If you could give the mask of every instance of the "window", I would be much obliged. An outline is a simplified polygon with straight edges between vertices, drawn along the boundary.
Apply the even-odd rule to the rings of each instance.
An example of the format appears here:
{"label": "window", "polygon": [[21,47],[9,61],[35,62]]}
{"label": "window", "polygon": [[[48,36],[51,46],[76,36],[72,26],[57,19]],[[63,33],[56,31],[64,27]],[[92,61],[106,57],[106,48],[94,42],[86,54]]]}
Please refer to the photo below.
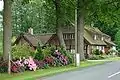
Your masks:
{"label": "window", "polygon": [[104,37],[101,37],[102,42],[104,39]]}
{"label": "window", "polygon": [[67,39],[67,34],[63,34],[63,38],[66,39]]}
{"label": "window", "polygon": [[71,39],[74,39],[74,34],[71,34]]}
{"label": "window", "polygon": [[97,40],[97,35],[94,35],[93,39],[94,37],[94,40]]}

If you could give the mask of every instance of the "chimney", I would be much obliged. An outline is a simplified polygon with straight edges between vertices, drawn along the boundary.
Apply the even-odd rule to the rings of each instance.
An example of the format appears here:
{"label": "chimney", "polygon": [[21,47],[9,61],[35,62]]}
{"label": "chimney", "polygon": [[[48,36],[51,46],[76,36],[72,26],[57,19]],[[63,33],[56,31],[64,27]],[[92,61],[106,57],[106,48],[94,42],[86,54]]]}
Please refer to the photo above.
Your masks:
{"label": "chimney", "polygon": [[32,36],[33,34],[33,28],[30,27],[28,30],[28,34],[29,32]]}

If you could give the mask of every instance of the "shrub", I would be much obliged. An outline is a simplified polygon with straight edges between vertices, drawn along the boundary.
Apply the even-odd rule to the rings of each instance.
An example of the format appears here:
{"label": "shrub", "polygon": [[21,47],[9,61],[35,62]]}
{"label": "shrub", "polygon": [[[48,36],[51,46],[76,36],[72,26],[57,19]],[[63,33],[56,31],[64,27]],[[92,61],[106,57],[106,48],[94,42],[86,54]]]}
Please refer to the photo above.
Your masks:
{"label": "shrub", "polygon": [[100,55],[93,55],[87,59],[92,60],[99,60],[104,59],[106,58]]}
{"label": "shrub", "polygon": [[67,56],[68,60],[68,63],[73,63],[73,57],[72,53],[69,52],[64,49],[64,47],[59,47],[59,50],[61,53],[62,54],[65,56]]}
{"label": "shrub", "polygon": [[42,50],[42,53],[46,56],[44,57],[51,56],[52,52],[50,47],[46,47],[46,48]]}
{"label": "shrub", "polygon": [[104,53],[100,50],[98,49],[94,49],[96,50],[93,50],[92,54],[95,55],[102,55]]}
{"label": "shrub", "polygon": [[26,70],[31,70],[35,71],[37,67],[37,66],[32,57],[30,57],[26,59],[19,59],[21,60],[18,59],[12,62],[12,64],[11,68],[12,72],[22,72]]}
{"label": "shrub", "polygon": [[35,64],[37,65],[38,69],[44,69],[45,64],[44,61],[40,60],[42,61],[38,61],[37,59],[34,59]]}
{"label": "shrub", "polygon": [[50,57],[46,57],[44,60],[44,62],[50,66],[54,66],[54,60],[52,56]]}
{"label": "shrub", "polygon": [[22,64],[22,63],[18,61],[14,62],[16,63],[13,62],[11,66],[11,71],[16,73],[20,72],[24,72],[25,71],[25,67],[20,65]]}
{"label": "shrub", "polygon": [[115,49],[112,48],[108,50],[108,53],[111,55],[115,56],[115,55],[119,52]]}
{"label": "shrub", "polygon": [[2,60],[0,63],[0,73],[2,73],[7,72],[8,68],[8,64],[7,61],[3,62]]}
{"label": "shrub", "polygon": [[35,57],[33,58],[39,60],[43,60],[45,56],[42,51],[42,47],[41,49],[39,42],[38,45]]}
{"label": "shrub", "polygon": [[56,49],[56,47],[54,46],[45,46],[47,47],[42,50],[43,52],[44,55],[45,53],[45,57],[53,55],[53,54]]}
{"label": "shrub", "polygon": [[54,58],[54,63],[55,61],[54,65],[57,66],[63,66],[59,59],[58,58]]}
{"label": "shrub", "polygon": [[50,46],[52,47],[48,46],[43,49],[40,47],[40,44],[38,44],[36,55],[35,54],[35,59],[40,60],[38,61],[43,60],[47,57],[53,55],[53,54],[55,50],[55,46]]}
{"label": "shrub", "polygon": [[25,57],[34,56],[35,54],[35,53],[31,48],[31,47],[25,44],[23,45],[21,45],[13,46],[12,51],[12,55],[13,59],[21,57]]}
{"label": "shrub", "polygon": [[57,50],[54,52],[54,57],[57,58],[62,65],[67,65],[68,63],[68,61],[67,56],[65,56],[62,54]]}
{"label": "shrub", "polygon": [[68,62],[69,64],[74,62],[74,55],[71,53],[69,52],[68,51],[66,56],[68,57]]}
{"label": "shrub", "polygon": [[71,52],[67,52],[66,50],[63,49],[65,48],[59,48],[61,47],[57,48],[60,50],[56,50],[54,46],[50,46],[52,47],[48,46],[43,49],[40,47],[40,44],[37,49],[37,52],[35,58],[35,62],[39,68],[49,68],[49,66],[61,66],[69,64],[73,62],[73,58],[71,54],[69,53]]}
{"label": "shrub", "polygon": [[30,71],[31,70],[36,71],[37,66],[34,61],[32,57],[29,57],[29,59],[27,59],[28,65],[27,65]]}

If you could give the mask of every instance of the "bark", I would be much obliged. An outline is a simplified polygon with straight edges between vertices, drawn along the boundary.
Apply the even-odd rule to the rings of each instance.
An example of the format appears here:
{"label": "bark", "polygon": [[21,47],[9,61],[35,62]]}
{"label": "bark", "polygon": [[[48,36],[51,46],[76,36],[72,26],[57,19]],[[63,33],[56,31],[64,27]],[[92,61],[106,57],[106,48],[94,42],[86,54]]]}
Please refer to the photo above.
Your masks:
{"label": "bark", "polygon": [[59,39],[60,45],[61,46],[63,46],[66,51],[66,47],[65,42],[63,38],[62,28],[62,24],[61,20],[62,22],[61,17],[62,19],[61,9],[59,8],[61,8],[60,4],[61,6],[60,1],[61,0],[55,0],[54,4],[55,2],[56,12],[56,32]]}
{"label": "bark", "polygon": [[80,59],[83,60],[85,59],[84,52],[84,36],[83,38],[84,34],[84,17],[85,17],[84,13],[85,15],[83,6],[80,5],[83,5],[84,2],[80,0],[78,0],[77,14],[77,36],[76,34],[77,38],[77,41],[76,39],[77,43],[76,46],[77,44],[76,52],[80,54]]}
{"label": "bark", "polygon": [[11,9],[12,3],[11,5],[11,0],[4,0],[4,6],[3,19],[3,59],[4,61],[7,60],[9,64],[8,65],[9,67],[8,70],[10,74],[10,61],[11,47],[11,39],[12,33],[11,20]]}
{"label": "bark", "polygon": [[84,54],[84,36],[83,38],[84,34],[84,14],[82,12],[78,18],[77,22],[78,34],[78,53],[80,53],[80,59],[83,60],[85,59]]}

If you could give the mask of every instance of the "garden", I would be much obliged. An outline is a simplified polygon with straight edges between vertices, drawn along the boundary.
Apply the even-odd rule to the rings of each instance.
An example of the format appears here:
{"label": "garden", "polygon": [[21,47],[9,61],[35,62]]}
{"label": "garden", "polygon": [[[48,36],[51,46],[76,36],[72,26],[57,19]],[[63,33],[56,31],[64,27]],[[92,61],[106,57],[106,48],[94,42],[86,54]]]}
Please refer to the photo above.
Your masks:
{"label": "garden", "polygon": [[89,55],[88,60],[101,60],[115,57],[119,57],[120,53],[116,50],[113,50],[112,48],[110,49],[109,49],[107,53],[103,53],[102,51],[98,49],[95,49],[91,52],[93,53]]}
{"label": "garden", "polygon": [[[33,49],[29,46],[26,46],[26,44],[23,45],[21,45],[13,46],[12,50],[12,54],[11,57],[12,55],[11,66],[11,70],[13,73],[17,73],[27,71],[35,71],[39,69],[47,69],[51,67],[54,67],[65,66],[73,63],[73,57],[70,52],[67,52],[66,49],[65,51],[63,47],[58,47],[57,50],[55,46],[47,46],[43,48],[42,48],[39,43],[38,46],[36,50],[31,50]],[[2,73],[7,72],[7,62],[3,62],[1,59],[0,66],[0,72]]]}
{"label": "garden", "polygon": [[[92,66],[105,63],[107,61],[97,61],[99,62],[90,61],[84,60],[86,61],[81,61],[80,66],[81,67],[75,67],[73,62],[74,62],[73,58],[73,54],[63,49],[65,48],[61,47],[58,47],[57,50],[55,46],[48,46],[44,47],[44,48],[39,45],[41,44],[38,44],[38,47],[34,51],[30,46],[26,46],[26,44],[22,45],[20,45],[14,46],[12,48],[12,55],[11,66],[11,75],[6,74],[6,73],[8,69],[8,63],[1,60],[0,61],[0,76],[2,80],[36,80],[38,78],[45,76],[52,75],[63,72],[74,70],[78,69]],[[103,54],[101,53],[97,50],[95,50],[92,57],[88,59],[92,60],[105,59],[107,58],[105,56],[103,59]],[[120,60],[120,58],[117,57],[116,59],[114,58],[111,59],[113,60]],[[102,55],[102,59],[101,57]],[[111,60],[110,58],[109,60]]]}

